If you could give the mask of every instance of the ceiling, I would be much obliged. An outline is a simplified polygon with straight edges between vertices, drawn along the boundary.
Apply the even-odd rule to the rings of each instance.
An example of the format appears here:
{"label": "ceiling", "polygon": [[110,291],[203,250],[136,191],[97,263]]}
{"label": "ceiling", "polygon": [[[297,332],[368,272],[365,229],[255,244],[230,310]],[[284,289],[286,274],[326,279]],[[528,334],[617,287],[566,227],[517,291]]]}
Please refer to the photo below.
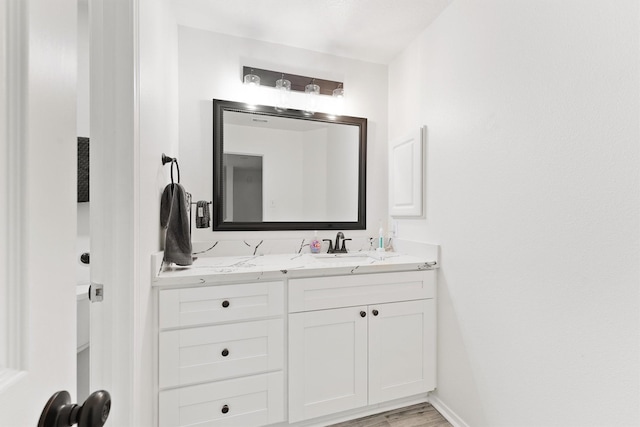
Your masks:
{"label": "ceiling", "polygon": [[173,0],[178,24],[225,34],[296,47],[386,65],[432,22],[453,0]]}

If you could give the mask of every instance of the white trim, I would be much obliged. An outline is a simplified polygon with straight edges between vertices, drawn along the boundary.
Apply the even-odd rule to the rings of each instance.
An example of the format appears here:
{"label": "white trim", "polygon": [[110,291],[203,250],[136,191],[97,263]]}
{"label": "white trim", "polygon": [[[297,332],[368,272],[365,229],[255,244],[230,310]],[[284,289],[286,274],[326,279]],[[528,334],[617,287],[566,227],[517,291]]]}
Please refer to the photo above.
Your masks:
{"label": "white trim", "polygon": [[334,414],[324,416],[309,420],[302,421],[295,423],[289,423],[286,421],[280,424],[276,424],[276,426],[315,427],[322,427],[366,417],[379,414],[388,411],[390,411],[417,404],[428,402],[428,398],[424,395],[420,395],[411,397],[399,399],[389,402],[378,404],[343,412],[338,415]]}
{"label": "white trim", "polygon": [[455,427],[469,427],[469,425],[449,407],[441,400],[434,394],[430,393],[428,398],[431,405],[451,424]]}
{"label": "white trim", "polygon": [[139,244],[139,158],[138,33],[139,1],[90,0],[89,7],[90,37],[90,135],[92,147],[90,152],[91,190],[91,281],[104,284],[104,301],[91,307],[91,390],[105,388],[119,404],[112,407],[108,423],[120,426],[134,426],[140,410],[136,393],[139,388],[139,374],[135,365],[135,340],[139,338],[140,323],[136,307],[139,297],[139,268],[136,261]]}
{"label": "white trim", "polygon": [[0,20],[4,29],[0,36],[4,50],[0,71],[2,100],[0,123],[0,136],[2,143],[2,168],[4,188],[2,190],[3,204],[1,216],[3,233],[6,237],[0,250],[0,268],[3,273],[0,280],[0,290],[2,297],[0,308],[4,314],[0,319],[0,341],[2,350],[0,354],[0,390],[4,389],[23,378],[21,371],[26,368],[25,357],[25,316],[27,304],[24,277],[24,203],[26,128],[28,62],[27,3],[20,0],[6,0],[1,2],[0,13]]}

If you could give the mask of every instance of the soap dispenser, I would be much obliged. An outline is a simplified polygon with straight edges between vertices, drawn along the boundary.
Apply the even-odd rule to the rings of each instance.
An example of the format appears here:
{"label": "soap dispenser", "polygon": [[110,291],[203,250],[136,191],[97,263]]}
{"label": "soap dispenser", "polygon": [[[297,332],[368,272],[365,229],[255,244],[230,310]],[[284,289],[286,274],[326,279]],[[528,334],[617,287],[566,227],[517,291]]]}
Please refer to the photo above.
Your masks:
{"label": "soap dispenser", "polygon": [[317,231],[314,231],[314,236],[310,244],[310,249],[311,253],[320,253],[321,248],[322,244],[317,235]]}

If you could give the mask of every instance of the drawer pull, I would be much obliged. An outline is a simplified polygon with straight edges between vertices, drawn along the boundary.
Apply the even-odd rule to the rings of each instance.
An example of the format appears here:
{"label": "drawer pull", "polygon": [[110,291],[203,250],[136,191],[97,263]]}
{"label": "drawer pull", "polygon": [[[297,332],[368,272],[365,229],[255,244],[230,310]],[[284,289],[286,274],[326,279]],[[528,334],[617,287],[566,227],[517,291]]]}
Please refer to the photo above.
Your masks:
{"label": "drawer pull", "polygon": [[225,404],[222,408],[221,411],[224,415],[225,414],[229,412],[229,406]]}
{"label": "drawer pull", "polygon": [[223,357],[225,357],[229,355],[229,350],[225,348],[226,349],[223,349],[222,353],[221,353]]}
{"label": "drawer pull", "polygon": [[360,316],[364,318],[366,316],[366,312],[364,311],[360,311]]}
{"label": "drawer pull", "polygon": [[376,316],[379,314],[378,310],[374,309],[372,312],[373,315]]}
{"label": "drawer pull", "polygon": [[230,304],[228,300],[224,300],[222,303],[222,307],[225,308],[229,307]]}

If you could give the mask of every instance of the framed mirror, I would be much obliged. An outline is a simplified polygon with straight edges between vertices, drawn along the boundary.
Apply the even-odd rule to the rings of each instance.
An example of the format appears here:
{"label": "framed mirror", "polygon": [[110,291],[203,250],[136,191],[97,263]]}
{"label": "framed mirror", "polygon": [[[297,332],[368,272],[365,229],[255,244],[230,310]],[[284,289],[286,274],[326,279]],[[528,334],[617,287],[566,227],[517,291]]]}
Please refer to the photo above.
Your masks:
{"label": "framed mirror", "polygon": [[367,119],[347,116],[333,116],[322,113],[311,114],[292,109],[280,110],[270,106],[249,106],[243,103],[213,99],[213,231],[294,230],[353,230],[366,228],[366,163]]}

